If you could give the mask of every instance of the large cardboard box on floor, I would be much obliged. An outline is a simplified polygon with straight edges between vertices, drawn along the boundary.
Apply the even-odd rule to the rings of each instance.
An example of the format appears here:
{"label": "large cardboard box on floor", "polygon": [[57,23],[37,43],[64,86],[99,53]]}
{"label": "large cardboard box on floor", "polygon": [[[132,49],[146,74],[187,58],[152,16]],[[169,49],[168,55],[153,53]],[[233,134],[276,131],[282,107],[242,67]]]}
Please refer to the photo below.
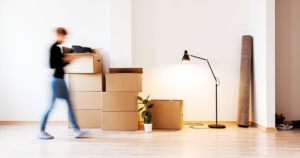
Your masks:
{"label": "large cardboard box on floor", "polygon": [[137,92],[103,92],[102,95],[102,111],[105,112],[134,112],[138,111],[138,104],[137,97],[139,93]]}
{"label": "large cardboard box on floor", "polygon": [[[101,128],[101,110],[74,110],[75,118],[76,116],[77,123],[80,128]],[[70,122],[68,127],[71,128],[70,124]]]}
{"label": "large cardboard box on floor", "polygon": [[106,82],[106,91],[109,92],[142,92],[143,70],[143,68],[109,68],[109,72],[111,73],[107,73],[105,74]]}
{"label": "large cardboard box on floor", "polygon": [[183,113],[184,101],[182,100],[171,100],[173,101],[167,100],[154,100],[156,99],[148,101],[148,105],[155,103],[153,104],[155,104],[153,108],[150,109],[150,110],[152,114],[153,124],[153,128],[172,129],[182,129],[183,127]]}
{"label": "large cardboard box on floor", "polygon": [[100,73],[96,73],[98,74],[69,74],[69,91],[73,92],[78,91],[76,92],[82,91],[86,91],[92,92],[96,91],[101,92],[99,91],[104,91],[105,87],[104,82],[104,74]]}
{"label": "large cardboard box on floor", "polygon": [[[70,53],[71,51],[71,49],[66,47],[63,47],[63,52],[65,56],[71,56],[76,57],[71,63],[64,67],[65,73],[102,73],[103,71],[103,58],[101,54],[97,51],[94,49],[91,51],[95,53]],[[98,54],[93,54],[96,53]]]}
{"label": "large cardboard box on floor", "polygon": [[135,131],[139,129],[139,121],[138,112],[102,112],[102,130],[105,131],[113,131],[111,130],[118,131]]}
{"label": "large cardboard box on floor", "polygon": [[101,102],[102,92],[70,92],[71,103],[73,104],[73,109],[78,110],[101,110]]}

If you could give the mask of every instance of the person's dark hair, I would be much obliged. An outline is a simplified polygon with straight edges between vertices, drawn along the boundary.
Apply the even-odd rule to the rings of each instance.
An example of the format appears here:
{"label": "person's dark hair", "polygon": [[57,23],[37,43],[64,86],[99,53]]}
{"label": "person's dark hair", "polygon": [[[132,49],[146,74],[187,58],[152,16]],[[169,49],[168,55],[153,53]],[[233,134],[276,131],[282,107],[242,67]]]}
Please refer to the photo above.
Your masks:
{"label": "person's dark hair", "polygon": [[59,34],[67,35],[67,32],[64,28],[60,27],[56,29],[56,33]]}

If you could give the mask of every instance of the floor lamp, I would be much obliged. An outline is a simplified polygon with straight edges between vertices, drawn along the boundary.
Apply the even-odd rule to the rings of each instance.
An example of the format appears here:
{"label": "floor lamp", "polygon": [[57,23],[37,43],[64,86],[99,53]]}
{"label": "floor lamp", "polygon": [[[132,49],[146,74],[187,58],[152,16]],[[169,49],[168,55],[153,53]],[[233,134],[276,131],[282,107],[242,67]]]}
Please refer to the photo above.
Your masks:
{"label": "floor lamp", "polygon": [[220,80],[215,76],[211,67],[209,63],[208,59],[206,59],[192,55],[188,54],[187,50],[185,50],[184,55],[182,59],[182,62],[189,62],[190,60],[189,56],[203,60],[206,60],[209,67],[211,71],[213,76],[216,83],[216,124],[209,124],[208,126],[211,128],[224,128],[227,126],[219,124],[218,125],[218,120],[217,105],[217,87],[219,86],[220,82]]}

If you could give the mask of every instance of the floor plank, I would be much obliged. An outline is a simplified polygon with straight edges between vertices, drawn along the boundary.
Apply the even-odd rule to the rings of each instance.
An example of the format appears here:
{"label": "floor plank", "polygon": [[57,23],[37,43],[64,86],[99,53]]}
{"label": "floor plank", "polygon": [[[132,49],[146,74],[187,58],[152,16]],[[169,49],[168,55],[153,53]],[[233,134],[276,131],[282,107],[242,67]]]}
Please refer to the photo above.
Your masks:
{"label": "floor plank", "polygon": [[151,133],[145,133],[142,129],[138,131],[103,131],[100,129],[88,129],[93,133],[93,138],[75,139],[72,129],[67,129],[67,125],[61,124],[51,124],[47,126],[47,132],[54,135],[55,139],[49,140],[36,139],[36,135],[38,131],[38,125],[0,125],[0,157],[7,158],[14,157],[30,158],[41,157],[46,158],[50,157],[61,158],[75,158],[118,157],[126,158],[145,157],[156,157],[160,158],[167,157],[189,157],[222,158],[226,157],[235,158],[243,157],[247,158],[254,157],[263,158],[270,157],[274,158],[279,157],[299,158],[300,152],[300,130],[296,129],[276,132],[265,132],[257,128],[252,127],[246,128],[240,128],[234,125],[227,125],[227,129],[211,129],[206,126],[201,129],[192,129],[186,124],[182,130],[172,130],[156,129]]}

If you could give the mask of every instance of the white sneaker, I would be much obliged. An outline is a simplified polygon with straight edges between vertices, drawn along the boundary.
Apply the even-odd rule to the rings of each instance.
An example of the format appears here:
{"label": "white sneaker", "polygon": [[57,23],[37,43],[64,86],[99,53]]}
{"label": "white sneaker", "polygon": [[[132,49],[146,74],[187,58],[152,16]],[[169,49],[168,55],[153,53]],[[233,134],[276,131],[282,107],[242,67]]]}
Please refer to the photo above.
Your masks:
{"label": "white sneaker", "polygon": [[40,139],[53,139],[54,137],[46,132],[41,132],[36,136]]}
{"label": "white sneaker", "polygon": [[286,125],[282,124],[278,126],[277,125],[277,129],[281,129],[285,130],[288,129],[292,129],[294,127],[291,125]]}
{"label": "white sneaker", "polygon": [[90,137],[91,136],[90,132],[86,131],[80,131],[75,133],[75,138],[81,138]]}

